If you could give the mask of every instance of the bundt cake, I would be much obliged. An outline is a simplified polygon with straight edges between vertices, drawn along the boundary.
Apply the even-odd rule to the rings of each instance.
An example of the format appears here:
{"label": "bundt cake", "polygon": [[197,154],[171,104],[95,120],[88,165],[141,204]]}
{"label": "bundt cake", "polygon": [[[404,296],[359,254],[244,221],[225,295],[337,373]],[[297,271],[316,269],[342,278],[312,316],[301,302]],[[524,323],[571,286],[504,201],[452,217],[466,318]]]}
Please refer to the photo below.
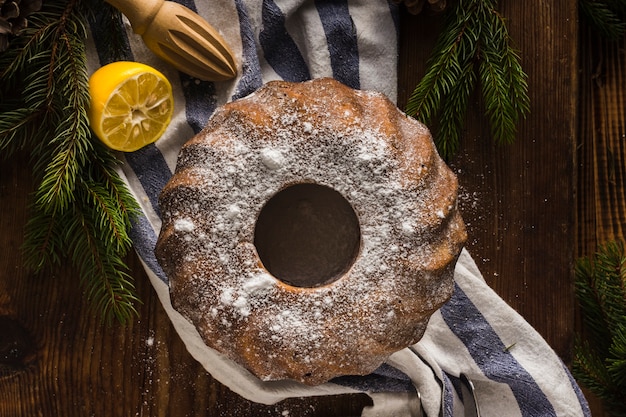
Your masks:
{"label": "bundt cake", "polygon": [[292,379],[314,386],[341,375],[361,375],[371,373],[391,354],[420,340],[429,318],[452,295],[454,266],[467,236],[457,206],[457,179],[438,155],[427,127],[407,116],[382,94],[351,89],[330,78],[298,83],[271,81],[249,96],[219,107],[203,130],[184,145],[179,154],[176,171],[160,195],[162,226],[156,248],[156,257],[169,279],[172,306],[194,324],[205,343],[264,380]]}

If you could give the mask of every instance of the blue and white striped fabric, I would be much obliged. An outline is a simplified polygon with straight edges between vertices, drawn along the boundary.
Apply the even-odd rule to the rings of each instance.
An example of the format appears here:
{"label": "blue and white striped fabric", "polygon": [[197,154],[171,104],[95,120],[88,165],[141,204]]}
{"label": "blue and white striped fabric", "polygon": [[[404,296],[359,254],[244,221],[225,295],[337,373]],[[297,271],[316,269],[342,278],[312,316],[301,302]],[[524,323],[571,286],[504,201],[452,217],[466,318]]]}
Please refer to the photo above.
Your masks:
{"label": "blue and white striped fabric", "polygon": [[[589,410],[580,390],[564,365],[542,338],[486,285],[470,255],[464,249],[456,268],[456,291],[451,300],[433,316],[423,339],[415,345],[396,353],[374,374],[363,377],[342,377],[317,387],[309,387],[290,381],[262,382],[203,343],[193,326],[173,309],[170,302],[167,280],[155,259],[153,251],[160,227],[158,194],[173,173],[178,151],[184,142],[202,129],[218,105],[250,94],[269,80],[301,81],[322,77],[333,77],[351,87],[382,92],[392,100],[396,100],[397,42],[398,34],[397,9],[383,0],[215,0],[207,1],[181,0],[182,4],[197,12],[220,31],[231,47],[239,64],[239,76],[232,81],[216,83],[197,80],[178,72],[154,56],[126,22],[127,46],[125,59],[144,62],[163,72],[173,84],[176,105],[174,118],[164,137],[155,144],[136,152],[123,155],[120,170],[144,211],[132,229],[134,244],[161,302],[189,351],[216,379],[249,400],[269,404],[290,397],[366,392],[374,399],[374,406],[363,410],[363,416],[416,416],[419,395],[427,416],[464,416],[460,377],[461,372],[473,380],[482,416],[590,416]],[[107,46],[101,35],[107,29],[103,22],[93,21],[87,61],[91,71],[107,63]]]}

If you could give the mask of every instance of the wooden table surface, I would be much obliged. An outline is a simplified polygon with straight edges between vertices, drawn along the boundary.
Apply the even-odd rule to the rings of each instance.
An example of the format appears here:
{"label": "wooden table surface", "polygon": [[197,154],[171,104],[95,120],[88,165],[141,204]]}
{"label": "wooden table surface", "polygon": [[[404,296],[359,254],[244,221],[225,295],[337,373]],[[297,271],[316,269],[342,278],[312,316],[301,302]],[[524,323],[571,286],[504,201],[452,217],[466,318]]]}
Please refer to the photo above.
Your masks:
{"label": "wooden table surface", "polygon": [[[613,51],[617,46],[596,42],[592,34],[581,37],[575,0],[557,0],[529,5],[522,2],[505,2],[500,6],[529,78],[532,111],[520,125],[518,139],[513,145],[497,146],[490,139],[479,94],[475,96],[469,113],[461,151],[449,163],[459,177],[461,187],[460,204],[469,232],[467,247],[490,285],[532,324],[567,363],[571,361],[571,347],[577,319],[572,267],[575,257],[591,253],[600,239],[622,233],[615,226],[621,217],[623,201],[611,209],[601,203],[607,198],[596,185],[610,169],[593,163],[607,146],[604,133],[624,134],[623,125],[605,122],[623,118],[623,105],[615,100],[615,84],[620,82],[624,71],[621,65],[597,67],[600,62],[624,60],[617,54],[609,58],[598,51]],[[27,154],[19,154],[0,164],[0,319],[0,417],[63,416],[279,416],[288,411],[290,416],[357,416],[370,401],[366,395],[296,399],[269,406],[250,403],[213,380],[188,353],[167,318],[136,256],[127,258],[141,299],[140,317],[125,326],[103,326],[90,311],[75,271],[65,267],[35,275],[22,267],[20,248],[32,185]],[[441,22],[439,18],[401,14],[401,24],[398,101],[401,108],[421,75]],[[611,187],[621,187],[621,175],[616,181],[614,164]],[[597,231],[605,227],[614,227],[608,235]],[[621,163],[620,152],[611,159]],[[617,220],[607,226],[606,217]]]}

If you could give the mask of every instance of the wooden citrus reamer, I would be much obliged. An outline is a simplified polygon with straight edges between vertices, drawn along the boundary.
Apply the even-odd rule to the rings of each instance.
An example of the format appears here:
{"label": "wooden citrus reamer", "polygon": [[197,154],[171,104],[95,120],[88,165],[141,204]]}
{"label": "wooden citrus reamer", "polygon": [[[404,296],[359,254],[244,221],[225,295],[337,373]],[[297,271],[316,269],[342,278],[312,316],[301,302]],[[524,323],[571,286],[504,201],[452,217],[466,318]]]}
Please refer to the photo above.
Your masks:
{"label": "wooden citrus reamer", "polygon": [[236,67],[232,52],[224,40],[216,30],[201,17],[189,9],[175,2],[162,0],[105,0],[116,8],[128,18],[135,33],[141,35],[145,43],[155,54],[183,72],[202,80],[218,81],[233,78],[236,74]]}

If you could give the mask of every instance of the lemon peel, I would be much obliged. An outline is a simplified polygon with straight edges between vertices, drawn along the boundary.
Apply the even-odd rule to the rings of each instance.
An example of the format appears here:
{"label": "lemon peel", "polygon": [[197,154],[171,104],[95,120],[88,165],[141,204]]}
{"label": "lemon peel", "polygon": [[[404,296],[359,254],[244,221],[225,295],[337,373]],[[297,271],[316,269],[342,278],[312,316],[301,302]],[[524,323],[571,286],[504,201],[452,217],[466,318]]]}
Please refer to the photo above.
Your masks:
{"label": "lemon peel", "polygon": [[129,61],[118,61],[103,66],[93,73],[89,80],[90,104],[88,114],[91,128],[99,139],[107,146],[112,149],[125,152],[135,151],[159,139],[167,128],[171,120],[174,108],[174,103],[171,84],[164,75],[154,68],[145,64]]}

